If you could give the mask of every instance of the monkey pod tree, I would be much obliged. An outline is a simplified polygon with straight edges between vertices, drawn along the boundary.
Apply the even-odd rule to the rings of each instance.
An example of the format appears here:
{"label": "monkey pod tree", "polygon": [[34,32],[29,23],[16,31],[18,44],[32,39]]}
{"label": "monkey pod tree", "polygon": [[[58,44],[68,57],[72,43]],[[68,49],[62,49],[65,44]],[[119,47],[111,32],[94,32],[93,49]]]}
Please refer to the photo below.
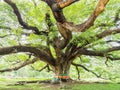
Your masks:
{"label": "monkey pod tree", "polygon": [[[37,39],[39,38],[39,45],[33,46],[35,45],[31,45],[36,42],[34,41],[33,40],[32,43],[23,44],[25,43],[19,43],[19,40],[17,41],[18,43],[14,45],[6,46],[1,43],[0,51],[0,55],[8,55],[12,54],[13,55],[18,53],[18,57],[20,52],[25,53],[29,58],[25,61],[21,63],[21,62],[16,63],[16,66],[13,67],[0,70],[0,72],[4,72],[8,71],[17,70],[27,65],[32,64],[40,60],[46,63],[46,66],[42,68],[42,70],[46,68],[52,69],[52,70],[55,74],[56,78],[65,81],[69,79],[69,73],[70,67],[71,65],[75,66],[78,71],[78,67],[81,67],[86,70],[90,72],[91,72],[91,71],[84,66],[79,63],[75,63],[74,61],[77,57],[86,56],[105,57],[108,59],[104,62],[107,63],[108,60],[120,60],[120,58],[118,55],[117,57],[113,55],[113,51],[118,53],[120,49],[120,45],[114,46],[109,43],[114,42],[119,43],[118,38],[114,40],[114,38],[110,39],[109,40],[110,35],[111,37],[117,35],[116,37],[119,37],[120,29],[118,23],[120,19],[119,16],[119,10],[116,10],[112,11],[115,18],[111,17],[108,20],[104,19],[108,17],[102,18],[102,15],[106,14],[108,9],[112,6],[109,6],[112,2],[112,0],[109,5],[109,0],[100,0],[96,1],[89,13],[89,17],[85,18],[85,20],[81,21],[83,23],[78,24],[73,23],[74,20],[69,22],[65,16],[64,13],[71,10],[70,9],[71,5],[75,3],[76,7],[78,2],[78,7],[75,8],[78,8],[82,6],[79,6],[82,0],[41,0],[37,1],[33,0],[26,3],[32,3],[34,4],[33,8],[35,9],[39,9],[42,11],[37,12],[33,12],[31,15],[35,13],[38,14],[43,14],[40,12],[45,12],[40,8],[44,8],[43,7],[37,8],[41,5],[46,3],[47,9],[48,7],[50,13],[46,12],[47,13],[43,16],[45,16],[45,20],[38,23],[44,23],[41,31],[40,24],[36,25],[37,19],[34,23],[31,19],[31,21],[24,20],[24,12],[27,13],[31,12],[28,10],[22,12],[21,8],[17,4],[18,1],[8,0],[3,0],[2,4],[6,4],[11,7],[7,8],[10,9],[12,14],[11,18],[18,23],[15,23],[17,27],[16,32],[20,30],[21,34],[22,35],[26,36],[23,38],[29,37],[32,35],[36,35]],[[5,24],[1,24],[0,28],[1,30],[5,30],[12,31],[14,26],[12,25],[10,26]],[[20,37],[20,35],[15,35],[11,32],[0,36],[1,40],[5,38],[6,37],[11,36]],[[21,0],[21,6],[25,7],[26,5],[24,6],[22,5],[25,0]],[[81,17],[77,17],[73,19],[78,19],[78,23]],[[92,73],[99,77],[96,73],[92,72]],[[66,9],[67,7],[67,11],[64,11],[64,7]],[[90,4],[94,2],[92,0]],[[104,14],[100,14],[103,12],[104,10]],[[108,7],[106,10],[107,3]],[[41,18],[39,17],[33,17],[36,18]],[[74,13],[74,8],[72,12]],[[27,24],[30,23],[33,22],[32,24]],[[44,24],[45,26],[47,28],[44,28]],[[83,0],[85,2],[89,2]],[[4,17],[5,19],[5,16],[0,17]],[[82,7],[81,10],[83,9]],[[51,15],[52,17],[49,16]],[[25,31],[28,30],[30,31]]]}

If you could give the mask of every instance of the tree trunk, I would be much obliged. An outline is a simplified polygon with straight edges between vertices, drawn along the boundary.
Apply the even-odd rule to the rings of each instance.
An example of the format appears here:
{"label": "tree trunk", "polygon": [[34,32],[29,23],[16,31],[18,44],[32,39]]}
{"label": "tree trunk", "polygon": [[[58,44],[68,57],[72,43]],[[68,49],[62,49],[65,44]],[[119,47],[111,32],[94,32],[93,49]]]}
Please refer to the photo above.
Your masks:
{"label": "tree trunk", "polygon": [[57,81],[68,82],[66,81],[70,80],[69,72],[70,68],[71,62],[66,61],[62,63],[57,65],[57,66],[54,67],[55,75],[54,79],[56,79],[53,81]]}

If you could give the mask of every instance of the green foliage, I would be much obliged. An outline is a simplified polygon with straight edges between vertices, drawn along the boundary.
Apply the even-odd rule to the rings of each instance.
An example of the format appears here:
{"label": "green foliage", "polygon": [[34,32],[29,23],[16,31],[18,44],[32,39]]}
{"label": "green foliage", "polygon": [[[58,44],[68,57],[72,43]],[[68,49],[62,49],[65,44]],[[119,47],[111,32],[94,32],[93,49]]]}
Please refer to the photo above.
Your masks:
{"label": "green foliage", "polygon": [[35,47],[39,47],[39,48],[43,46],[43,45],[46,46],[46,42],[47,38],[44,36],[39,36],[34,34],[30,34],[30,36],[28,38],[28,44],[30,44],[30,45]]}
{"label": "green foliage", "polygon": [[[14,14],[12,10],[12,8],[10,8],[10,6],[5,3],[1,3],[0,1],[0,26],[6,26],[11,27],[12,25],[12,28],[16,27],[16,24],[18,24],[17,19],[16,19]],[[11,24],[11,22],[12,22],[12,23]]]}
{"label": "green foliage", "polygon": [[40,70],[41,67],[45,66],[45,63],[40,61],[35,62],[32,66],[37,70]]}
{"label": "green foliage", "polygon": [[90,58],[87,56],[81,55],[81,56],[76,58],[74,61],[76,63],[81,63],[79,64],[88,63],[90,62]]}
{"label": "green foliage", "polygon": [[54,58],[58,57],[56,56],[56,52],[54,48],[51,46],[50,45],[50,50]]}
{"label": "green foliage", "polygon": [[77,46],[82,46],[88,43],[94,42],[98,39],[95,37],[95,31],[92,31],[88,30],[88,31],[81,33],[77,35],[76,33],[71,41],[71,42],[75,44],[75,43],[79,45]]}
{"label": "green foliage", "polygon": [[[11,28],[9,29],[0,29],[0,36],[4,36],[10,34],[15,34],[2,38],[0,38],[0,45],[3,44],[0,47],[4,47],[11,46],[19,45],[19,43],[22,45],[26,45],[36,47],[44,50],[44,49],[48,48],[47,43],[46,44],[48,37],[50,41],[54,41],[54,38],[60,36],[60,35],[57,29],[56,22],[49,7],[43,2],[40,0],[35,0],[37,1],[36,6],[34,4],[32,0],[11,0],[15,2],[18,7],[21,14],[23,20],[28,23],[28,25],[34,26],[38,28],[40,32],[41,31],[45,31],[49,32],[48,36],[39,35],[31,34],[29,36],[29,29],[28,31],[23,29],[19,24],[17,19],[11,7],[7,4],[3,2],[0,2],[0,26],[7,27]],[[120,1],[118,0],[109,0],[109,2],[105,10],[97,19],[94,24],[90,29],[85,32],[79,33],[74,32],[73,35],[71,42],[72,43],[80,47],[85,45],[89,43],[91,43],[90,45],[86,46],[88,48],[95,51],[102,52],[106,50],[112,46],[112,44],[106,42],[107,39],[118,41],[120,38],[120,34],[112,35],[108,36],[105,38],[98,40],[99,39],[94,36],[106,30],[111,28],[115,28],[114,25],[115,25],[114,20],[115,15],[117,11],[120,7],[119,3]],[[91,70],[92,70],[100,74],[102,73],[104,77],[108,77],[112,78],[120,76],[119,71],[119,65],[116,64],[120,62],[111,63],[109,59],[108,64],[112,67],[106,67],[104,61],[105,63],[106,58],[95,57],[95,58],[81,55],[80,59],[78,56],[73,62],[78,63],[83,65]],[[98,1],[99,0],[80,0],[80,1],[64,9],[64,14],[66,18],[70,21],[74,22],[75,24],[82,23],[87,20],[87,19],[91,14],[93,11]],[[17,54],[14,54],[5,56],[1,58],[0,59],[0,69],[2,69],[10,67],[14,63],[17,61],[21,61],[22,62],[27,60],[29,56],[25,54],[21,53]],[[48,27],[45,21],[45,14],[50,12],[51,20],[54,25],[49,31]],[[20,71],[22,72],[23,71],[28,70],[28,73],[24,73],[28,76],[39,76],[39,72],[33,71],[28,69],[32,69],[28,66],[27,69],[21,69],[18,73],[21,75]],[[42,68],[40,67],[46,66],[44,62],[38,61],[31,66],[38,70]],[[79,67],[80,73],[85,77],[89,75],[94,78],[94,75],[88,74],[83,68]],[[120,54],[119,50],[115,52],[111,52],[111,57],[120,57],[119,52]],[[50,49],[52,54],[54,58],[56,58],[56,54],[54,49],[52,45],[50,45]],[[75,67],[72,67],[71,70],[73,75],[71,76],[76,77],[77,72],[75,72]],[[28,35],[25,36],[21,34],[25,32],[23,31],[27,32]],[[101,26],[99,26],[104,24],[108,24],[105,27]],[[90,88],[88,84],[88,88],[84,88],[83,90],[86,90]],[[46,75],[46,71],[44,71],[43,76]],[[95,88],[92,88],[92,90],[96,90],[96,86]],[[78,88],[74,87],[73,86],[73,90]],[[82,86],[78,87],[82,90]]]}
{"label": "green foliage", "polygon": [[119,58],[120,56],[119,52],[120,54],[120,51],[114,51],[110,53],[109,53],[112,58]]}
{"label": "green foliage", "polygon": [[93,12],[94,9],[97,2],[94,0],[88,1],[90,0],[83,0],[81,1],[76,3],[64,9],[64,13],[68,20],[70,21],[74,21],[76,23],[80,23],[84,21],[84,19],[85,21],[87,16],[87,19],[90,15],[89,14]]}

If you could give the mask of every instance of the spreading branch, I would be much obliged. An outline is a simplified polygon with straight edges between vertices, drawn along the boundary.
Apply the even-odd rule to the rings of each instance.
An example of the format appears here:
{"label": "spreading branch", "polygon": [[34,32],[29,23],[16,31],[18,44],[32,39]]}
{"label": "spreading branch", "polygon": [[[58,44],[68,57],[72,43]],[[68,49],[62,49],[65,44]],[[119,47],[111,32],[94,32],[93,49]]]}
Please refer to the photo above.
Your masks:
{"label": "spreading branch", "polygon": [[[87,48],[89,48],[92,44],[94,42],[97,40],[101,39],[107,36],[120,33],[120,28],[116,28],[118,29],[106,30],[104,31],[99,34],[95,35],[97,36],[92,37],[90,42],[86,42],[82,45],[83,48],[83,46]],[[79,55],[85,52],[87,55],[91,55],[94,54],[96,56],[104,56],[103,53],[98,52],[100,53],[97,52],[96,54],[94,51],[91,51],[87,50],[87,52],[85,48],[85,51],[82,47],[81,49],[81,45],[80,47],[77,47],[77,48],[70,57],[74,58],[78,55]],[[111,51],[106,51],[106,52],[110,52]],[[111,48],[107,49],[110,50],[110,49]],[[81,51],[82,53],[80,53]],[[95,38],[95,39],[94,40],[94,38]],[[119,42],[118,41],[118,43],[119,43]],[[119,47],[118,46],[118,48],[119,48]],[[115,50],[114,49],[114,51],[115,51]],[[80,52],[79,53],[79,51],[80,51]],[[105,52],[104,52],[104,53],[105,53]]]}
{"label": "spreading branch", "polygon": [[114,51],[116,51],[120,50],[120,46],[116,46],[112,47],[100,52],[96,51],[88,50],[84,49],[82,50],[81,48],[81,53],[84,55],[97,56],[99,56],[103,57],[108,53]]}
{"label": "spreading branch", "polygon": [[45,69],[47,69],[48,72],[53,71],[53,69],[52,71],[47,63],[45,66],[40,69],[36,69],[32,66],[30,67],[34,70],[40,72],[44,70]]}
{"label": "spreading branch", "polygon": [[106,57],[112,60],[120,60],[120,58],[116,58],[110,57],[112,56],[107,53],[120,50],[120,46],[113,46],[115,47],[108,48],[108,49],[101,52],[100,52],[89,50],[84,49],[79,52],[82,53],[84,55],[95,56]]}
{"label": "spreading branch", "polygon": [[10,46],[12,47],[8,47],[0,48],[0,55],[4,55],[13,53],[24,52],[30,52],[31,53],[36,57],[41,58],[39,59],[49,64],[54,66],[55,64],[55,60],[46,52],[41,49],[38,49],[34,47],[26,46]]}
{"label": "spreading branch", "polygon": [[36,27],[28,25],[26,22],[24,22],[22,18],[18,8],[15,3],[10,0],[3,0],[9,5],[10,5],[14,12],[17,18],[20,25],[24,27],[23,28],[30,30],[33,30],[35,34],[40,35],[46,35],[47,33],[48,32],[42,31],[38,31],[40,30]]}
{"label": "spreading branch", "polygon": [[93,26],[96,19],[100,14],[104,11],[105,7],[109,0],[99,0],[99,1],[95,9],[91,15],[88,19],[88,20],[82,23],[83,24],[76,25],[70,22],[64,22],[62,25],[66,28],[71,31],[75,31],[84,32],[85,31],[92,26]]}
{"label": "spreading branch", "polygon": [[63,1],[65,0],[60,1],[62,0],[57,0],[58,2],[59,9],[60,7],[62,9],[74,3],[74,2],[81,1],[79,0],[67,0]]}
{"label": "spreading branch", "polygon": [[119,77],[112,78],[110,77],[108,78],[102,77],[102,73],[103,73],[102,71],[101,74],[98,75],[98,74],[93,71],[88,69],[88,68],[83,65],[74,63],[71,64],[76,67],[77,66],[82,68],[88,72],[92,73],[94,75],[98,78],[104,79],[107,80],[111,80],[117,78]]}
{"label": "spreading branch", "polygon": [[79,0],[41,0],[47,3],[51,8],[53,11],[59,11],[57,10],[62,9],[74,3],[74,2],[81,1]]}
{"label": "spreading branch", "polygon": [[90,70],[83,65],[74,63],[71,64],[74,66],[78,66],[89,72],[90,72],[96,76],[96,77],[100,78],[102,76],[100,75],[99,75],[91,70]]}
{"label": "spreading branch", "polygon": [[47,65],[47,68],[48,72],[52,71],[53,72],[55,71],[51,69],[49,65]]}
{"label": "spreading branch", "polygon": [[80,81],[80,72],[78,68],[78,66],[76,66],[76,69],[78,74],[78,78]]}
{"label": "spreading branch", "polygon": [[[94,42],[107,36],[112,35],[119,34],[120,32],[120,28],[116,28],[118,29],[109,29],[102,32],[98,34],[93,37],[92,38],[91,42],[85,43],[84,46],[86,45],[87,49],[88,48],[93,45],[93,41]],[[109,43],[107,42],[113,42],[111,41],[118,43],[120,42],[118,41],[110,40],[105,42]],[[95,38],[95,39],[94,40],[94,38]]]}
{"label": "spreading branch", "polygon": [[95,36],[99,39],[100,39],[109,35],[120,33],[120,28],[116,28],[118,29],[106,30],[101,33]]}
{"label": "spreading branch", "polygon": [[[58,22],[62,23],[66,21],[66,19],[64,15],[63,14],[62,8],[61,10],[60,7],[59,7],[57,2],[54,0],[41,0],[45,2],[46,2],[51,9],[56,20]],[[58,1],[60,0],[56,0]]]}
{"label": "spreading branch", "polygon": [[46,2],[51,9],[53,13],[55,20],[56,18],[58,30],[63,38],[65,39],[61,40],[58,39],[57,42],[61,42],[60,47],[59,45],[60,49],[63,49],[68,43],[72,37],[71,31],[69,31],[69,29],[64,28],[62,25],[62,23],[66,22],[66,19],[61,8],[60,8],[59,4],[62,5],[66,3],[67,2],[68,3],[69,2],[73,2],[73,0],[64,1],[58,0],[57,1],[53,0],[42,0],[42,1]]}
{"label": "spreading branch", "polygon": [[48,66],[48,64],[47,64],[39,70],[37,70],[32,66],[31,66],[33,70],[40,72],[47,68]]}
{"label": "spreading branch", "polygon": [[69,30],[72,31],[78,31],[82,32],[86,30],[92,26],[93,26],[94,22],[99,15],[100,14],[104,11],[105,7],[109,0],[99,0],[97,5],[95,9],[91,15],[88,19],[88,20],[84,22],[81,24],[76,25],[70,22],[67,22],[67,21],[64,15],[63,16],[63,12],[62,9],[67,6],[68,6],[77,1],[80,1],[78,0],[69,0],[65,1],[57,0],[57,2],[53,0],[42,0],[48,4],[53,12],[53,14],[57,22],[59,22],[61,25],[60,24],[61,28],[63,26],[66,30],[63,31]]}
{"label": "spreading branch", "polygon": [[99,51],[101,52],[97,51],[87,50],[88,49],[84,48],[79,49],[75,52],[69,57],[69,60],[72,60],[76,57],[80,55],[84,55],[93,56],[105,57],[110,58],[112,60],[119,60],[119,58],[115,58],[117,59],[113,58],[112,59],[109,57],[109,53],[111,52],[120,50],[120,46],[115,46],[110,48],[109,48],[103,51]]}
{"label": "spreading branch", "polygon": [[25,62],[21,63],[18,65],[12,68],[9,68],[1,70],[0,71],[2,74],[4,72],[15,71],[27,65],[32,64],[38,60],[38,58],[35,58],[31,60],[26,60]]}

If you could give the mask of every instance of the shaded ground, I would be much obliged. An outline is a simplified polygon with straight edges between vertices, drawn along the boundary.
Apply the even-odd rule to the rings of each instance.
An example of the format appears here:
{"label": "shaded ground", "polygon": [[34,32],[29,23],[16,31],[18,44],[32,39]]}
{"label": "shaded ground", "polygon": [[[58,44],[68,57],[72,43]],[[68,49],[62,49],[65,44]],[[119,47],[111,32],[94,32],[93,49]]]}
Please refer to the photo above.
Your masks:
{"label": "shaded ground", "polygon": [[73,83],[68,83],[66,84],[61,85],[59,84],[54,84],[56,85],[48,84],[30,84],[19,86],[1,86],[0,84],[0,90],[120,90],[120,85],[118,84],[97,84],[93,83],[91,84],[87,84]]}
{"label": "shaded ground", "polygon": [[102,83],[98,82],[93,82],[95,83],[91,82],[86,82],[78,81],[80,82],[74,81],[73,81],[65,83],[56,84],[44,83],[37,83],[39,82],[35,83],[29,83],[22,85],[14,85],[16,82],[16,80],[10,81],[11,80],[6,81],[8,80],[0,80],[0,90],[120,90],[120,84],[114,83],[100,82]]}

